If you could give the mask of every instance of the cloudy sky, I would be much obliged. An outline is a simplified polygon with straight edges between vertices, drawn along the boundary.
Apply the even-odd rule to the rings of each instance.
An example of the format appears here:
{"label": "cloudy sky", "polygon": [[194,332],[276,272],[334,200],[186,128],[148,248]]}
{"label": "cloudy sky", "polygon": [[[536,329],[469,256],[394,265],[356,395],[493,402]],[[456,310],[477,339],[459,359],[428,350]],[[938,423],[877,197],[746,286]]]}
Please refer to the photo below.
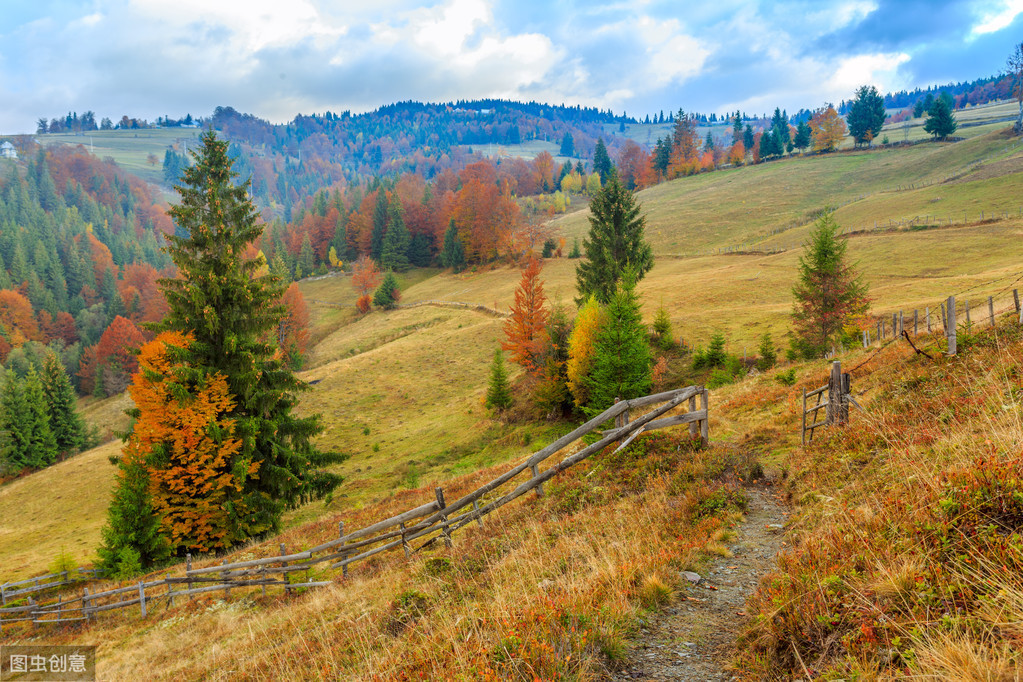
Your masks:
{"label": "cloudy sky", "polygon": [[34,132],[36,119],[93,109],[98,117],[207,115],[220,104],[276,121],[288,121],[297,113],[365,111],[399,100],[443,101],[489,97],[596,106],[639,116],[663,110],[768,112],[778,105],[791,111],[849,97],[855,87],[869,82],[886,91],[974,78],[1000,72],[1014,43],[1023,40],[1023,0],[789,0],[778,2],[747,0],[605,2],[599,0],[122,0],[3,0],[0,15],[0,133]]}

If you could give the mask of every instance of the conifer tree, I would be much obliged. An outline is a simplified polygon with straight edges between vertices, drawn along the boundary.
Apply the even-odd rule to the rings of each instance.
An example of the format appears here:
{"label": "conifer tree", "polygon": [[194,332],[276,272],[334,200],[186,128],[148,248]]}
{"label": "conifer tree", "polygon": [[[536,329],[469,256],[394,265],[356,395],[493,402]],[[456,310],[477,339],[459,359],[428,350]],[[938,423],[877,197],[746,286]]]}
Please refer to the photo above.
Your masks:
{"label": "conifer tree", "polygon": [[604,184],[612,171],[613,165],[605,145],[602,138],[598,138],[595,148],[593,160],[593,170],[600,176],[601,184]]}
{"label": "conifer tree", "polygon": [[409,254],[411,238],[401,212],[400,202],[396,201],[389,206],[389,225],[382,244],[380,260],[382,268],[401,272],[409,269]]}
{"label": "conifer tree", "polygon": [[78,451],[84,446],[86,438],[85,423],[77,412],[75,395],[68,376],[57,355],[51,351],[44,360],[41,378],[50,426],[55,438],[58,452],[64,454]]}
{"label": "conifer tree", "polygon": [[443,266],[452,268],[455,272],[459,272],[465,265],[465,255],[464,248],[458,234],[454,219],[451,219],[448,227],[445,233],[443,249],[441,253],[441,261]]}
{"label": "conifer tree", "polygon": [[608,408],[613,404],[616,397],[624,400],[642,396],[648,393],[652,385],[651,372],[651,355],[636,293],[634,275],[630,272],[623,278],[605,309],[606,321],[598,334],[595,349],[593,367],[587,379],[589,403],[585,411],[592,416]]}
{"label": "conifer tree", "polygon": [[491,366],[489,383],[485,401],[485,405],[488,409],[503,410],[512,406],[513,402],[508,380],[508,374],[503,359],[503,354],[500,349],[496,349]]}
{"label": "conifer tree", "polygon": [[388,198],[385,190],[382,187],[377,190],[377,197],[372,218],[372,227],[371,234],[370,255],[373,259],[379,262],[382,254],[384,236],[387,229],[388,211]]}
{"label": "conifer tree", "polygon": [[799,278],[793,290],[794,302],[793,318],[798,345],[806,357],[820,357],[841,334],[845,324],[854,318],[865,313],[869,304],[866,287],[846,257],[847,242],[838,237],[838,227],[832,212],[826,212],[817,221],[804,248],[804,255],[799,258]]}
{"label": "conifer tree", "polygon": [[162,519],[156,512],[153,506],[148,468],[144,462],[121,459],[118,464],[119,469],[107,515],[107,522],[101,531],[102,543],[97,550],[100,565],[108,576],[129,577],[135,567],[148,568],[165,561],[171,556],[171,543],[162,530]]}
{"label": "conifer tree", "polygon": [[936,139],[939,138],[943,139],[954,133],[958,128],[958,123],[947,102],[944,97],[938,97],[934,102],[928,114],[928,117],[923,126],[925,131],[933,135]]}
{"label": "conifer tree", "polygon": [[307,232],[303,237],[299,253],[298,264],[301,268],[302,275],[307,277],[313,274],[315,267],[315,257],[311,243],[310,235]]}
{"label": "conifer tree", "polygon": [[757,362],[757,368],[761,371],[765,371],[773,367],[777,360],[777,352],[769,332],[765,332],[761,339],[758,351],[760,357]]}
{"label": "conifer tree", "polygon": [[186,387],[204,386],[214,375],[223,375],[235,403],[226,416],[234,421],[234,435],[242,441],[228,468],[242,479],[242,506],[229,508],[236,524],[254,534],[276,530],[285,509],[333,490],[342,479],[321,469],[344,459],[345,455],[318,452],[309,440],[321,430],[317,416],[300,417],[293,413],[298,392],[308,387],[291,373],[269,342],[285,310],[279,302],[283,288],[277,276],[254,276],[261,261],[244,259],[245,249],[263,233],[256,212],[247,195],[249,182],[235,185],[226,143],[211,130],[202,135],[202,147],[193,153],[195,164],[184,170],[180,204],[168,211],[183,235],[170,235],[168,251],[179,270],[180,278],[160,280],[170,311],[158,328],[190,335],[191,343],[172,352],[180,366],[178,381]]}
{"label": "conifer tree", "polygon": [[418,267],[427,267],[431,264],[432,256],[432,241],[431,234],[424,232],[420,232],[412,237],[409,249],[409,260],[412,265]]}
{"label": "conifer tree", "polygon": [[652,248],[644,239],[644,229],[645,217],[640,215],[640,207],[635,201],[634,195],[621,184],[616,173],[612,172],[605,187],[595,194],[590,203],[590,228],[588,237],[583,243],[585,257],[576,267],[577,288],[579,295],[577,303],[584,301],[592,295],[601,303],[608,304],[627,268],[631,270],[637,279],[641,279],[653,266]]}
{"label": "conifer tree", "polygon": [[400,289],[396,278],[393,272],[388,272],[374,294],[373,300],[373,304],[384,309],[394,309],[400,299]]}

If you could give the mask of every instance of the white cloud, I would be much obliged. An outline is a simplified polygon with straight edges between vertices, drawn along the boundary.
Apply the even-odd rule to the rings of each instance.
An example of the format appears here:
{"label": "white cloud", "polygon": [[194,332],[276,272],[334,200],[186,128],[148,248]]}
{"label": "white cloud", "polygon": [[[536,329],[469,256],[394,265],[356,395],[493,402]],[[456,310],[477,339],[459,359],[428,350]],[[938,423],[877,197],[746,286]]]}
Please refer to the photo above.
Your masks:
{"label": "white cloud", "polygon": [[1023,12],[1023,0],[1004,0],[998,4],[997,8],[981,13],[979,23],[972,27],[970,35],[974,38],[981,35],[998,31],[1009,26],[1017,16]]}
{"label": "white cloud", "polygon": [[901,52],[888,54],[867,54],[841,59],[826,85],[831,91],[850,93],[856,88],[862,85],[876,85],[881,92],[898,90],[906,86],[898,73],[898,66],[910,60],[910,55]]}

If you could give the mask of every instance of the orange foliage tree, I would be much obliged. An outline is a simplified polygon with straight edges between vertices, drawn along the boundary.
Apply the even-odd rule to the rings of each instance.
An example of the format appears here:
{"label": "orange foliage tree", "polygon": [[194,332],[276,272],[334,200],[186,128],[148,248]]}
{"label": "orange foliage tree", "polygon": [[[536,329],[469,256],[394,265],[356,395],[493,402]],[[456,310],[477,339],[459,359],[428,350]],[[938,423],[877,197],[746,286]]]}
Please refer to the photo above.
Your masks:
{"label": "orange foliage tree", "polygon": [[368,312],[371,304],[371,294],[380,284],[382,276],[374,261],[366,255],[362,255],[353,265],[352,284],[359,294],[356,305],[361,313]]}
{"label": "orange foliage tree", "polygon": [[546,299],[543,289],[543,281],[539,278],[543,262],[532,256],[523,272],[519,287],[516,291],[510,317],[504,324],[504,329],[507,339],[502,344],[502,349],[510,351],[512,360],[532,373],[538,372],[541,368],[536,366],[535,359],[540,346],[543,342],[545,329],[550,313],[544,306]]}
{"label": "orange foliage tree", "polygon": [[307,348],[309,337],[309,313],[303,296],[297,284],[293,281],[281,297],[281,303],[285,306],[286,312],[278,324],[278,346],[291,361],[292,365],[298,365]]}
{"label": "orange foliage tree", "polygon": [[827,108],[817,109],[810,122],[813,148],[815,151],[828,152],[833,151],[846,134],[847,128],[844,120],[830,104]]}
{"label": "orange foliage tree", "polygon": [[19,347],[27,341],[37,341],[41,340],[40,332],[31,303],[27,297],[17,291],[6,289],[0,291],[0,333],[13,349]]}
{"label": "orange foliage tree", "polygon": [[234,421],[225,417],[234,406],[225,377],[217,372],[195,386],[182,380],[180,368],[172,359],[167,347],[187,348],[190,338],[178,332],[165,332],[141,348],[138,359],[140,371],[135,374],[129,391],[136,406],[132,413],[136,421],[123,452],[125,463],[142,465],[147,469],[154,512],[161,520],[164,533],[175,549],[203,552],[227,547],[247,537],[242,491],[245,477],[257,474],[258,464],[237,459],[242,441],[234,435]]}

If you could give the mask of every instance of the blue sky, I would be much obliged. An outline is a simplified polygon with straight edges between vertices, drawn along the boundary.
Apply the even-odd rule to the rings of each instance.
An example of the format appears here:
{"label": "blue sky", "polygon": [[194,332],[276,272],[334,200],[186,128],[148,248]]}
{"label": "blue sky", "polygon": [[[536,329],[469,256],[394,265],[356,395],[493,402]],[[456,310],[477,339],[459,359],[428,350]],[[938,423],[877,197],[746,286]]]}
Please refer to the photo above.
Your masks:
{"label": "blue sky", "polygon": [[664,110],[770,112],[776,105],[793,111],[847,98],[859,84],[874,84],[884,91],[976,78],[1000,72],[1014,43],[1023,40],[1023,0],[877,0],[756,2],[752,0],[714,0],[709,2],[473,0],[414,1],[410,0],[32,0],[4,0],[0,20],[0,133],[34,132],[36,119],[93,109],[98,117],[207,115],[220,104],[276,121],[288,121],[298,113],[351,110],[359,113],[399,100],[441,101],[493,97],[588,105],[639,116]]}

